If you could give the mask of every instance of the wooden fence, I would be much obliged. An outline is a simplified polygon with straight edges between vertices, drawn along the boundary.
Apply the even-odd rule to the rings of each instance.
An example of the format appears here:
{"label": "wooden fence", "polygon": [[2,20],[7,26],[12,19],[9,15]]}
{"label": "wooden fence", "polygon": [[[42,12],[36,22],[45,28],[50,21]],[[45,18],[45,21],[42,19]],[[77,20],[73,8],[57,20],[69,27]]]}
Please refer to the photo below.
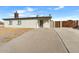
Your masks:
{"label": "wooden fence", "polygon": [[55,24],[54,27],[74,27],[78,26],[78,21],[76,20],[77,21],[69,20],[67,21],[54,21]]}

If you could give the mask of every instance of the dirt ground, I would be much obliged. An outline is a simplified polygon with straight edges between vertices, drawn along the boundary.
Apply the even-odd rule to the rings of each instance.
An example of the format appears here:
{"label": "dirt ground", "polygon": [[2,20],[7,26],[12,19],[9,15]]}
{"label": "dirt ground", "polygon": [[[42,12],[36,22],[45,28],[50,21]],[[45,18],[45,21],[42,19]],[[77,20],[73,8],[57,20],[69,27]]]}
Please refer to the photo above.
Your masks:
{"label": "dirt ground", "polygon": [[27,29],[25,28],[0,28],[0,45],[9,41],[12,40],[12,39],[17,37],[30,30],[32,29],[28,28]]}

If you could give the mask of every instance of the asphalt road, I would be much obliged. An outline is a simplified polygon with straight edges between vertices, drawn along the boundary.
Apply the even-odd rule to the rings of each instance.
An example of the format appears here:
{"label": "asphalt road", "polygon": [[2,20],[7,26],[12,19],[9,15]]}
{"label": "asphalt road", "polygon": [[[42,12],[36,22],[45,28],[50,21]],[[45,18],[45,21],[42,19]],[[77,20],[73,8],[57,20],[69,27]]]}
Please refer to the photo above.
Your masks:
{"label": "asphalt road", "polygon": [[62,40],[58,34],[57,34],[55,30],[51,29],[34,29],[36,30],[32,30],[23,34],[23,35],[10,41],[5,44],[0,46],[0,52],[2,52],[7,53],[5,52],[12,53],[27,53],[25,52],[30,53],[64,53],[68,52],[67,48],[64,44]]}

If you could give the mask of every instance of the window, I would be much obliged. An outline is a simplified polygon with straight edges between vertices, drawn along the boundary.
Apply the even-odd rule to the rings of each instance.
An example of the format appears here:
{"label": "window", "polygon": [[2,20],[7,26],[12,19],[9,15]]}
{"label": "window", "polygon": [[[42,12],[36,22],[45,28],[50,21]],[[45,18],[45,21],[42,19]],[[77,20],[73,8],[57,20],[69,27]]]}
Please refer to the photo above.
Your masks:
{"label": "window", "polygon": [[9,25],[12,25],[12,20],[9,20]]}
{"label": "window", "polygon": [[21,25],[21,20],[18,20],[18,25]]}

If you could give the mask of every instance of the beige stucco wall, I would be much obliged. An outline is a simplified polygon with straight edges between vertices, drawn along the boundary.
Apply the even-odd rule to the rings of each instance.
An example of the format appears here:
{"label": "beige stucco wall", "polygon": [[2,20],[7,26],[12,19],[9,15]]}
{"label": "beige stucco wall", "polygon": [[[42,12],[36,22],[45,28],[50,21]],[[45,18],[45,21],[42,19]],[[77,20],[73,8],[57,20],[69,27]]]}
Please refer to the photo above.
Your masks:
{"label": "beige stucco wall", "polygon": [[54,21],[52,19],[50,22],[50,28],[54,28]]}
{"label": "beige stucco wall", "polygon": [[[12,25],[9,25],[9,20],[5,21],[4,27],[5,25],[5,27],[18,28],[40,28],[38,20],[34,19],[29,19],[31,20],[21,20],[21,25],[18,25],[18,20],[12,20]],[[48,20],[43,20],[44,24],[43,22],[43,28],[50,28],[50,20],[46,21]]]}
{"label": "beige stucco wall", "polygon": [[18,25],[18,21],[16,20],[12,20],[12,25],[9,25],[9,21],[5,21],[5,27],[9,27],[16,28],[14,27],[21,28],[37,28],[38,24],[37,26],[37,20],[21,20],[21,25]]}
{"label": "beige stucco wall", "polygon": [[43,25],[44,28],[50,28],[50,20],[43,20],[44,24]]}

